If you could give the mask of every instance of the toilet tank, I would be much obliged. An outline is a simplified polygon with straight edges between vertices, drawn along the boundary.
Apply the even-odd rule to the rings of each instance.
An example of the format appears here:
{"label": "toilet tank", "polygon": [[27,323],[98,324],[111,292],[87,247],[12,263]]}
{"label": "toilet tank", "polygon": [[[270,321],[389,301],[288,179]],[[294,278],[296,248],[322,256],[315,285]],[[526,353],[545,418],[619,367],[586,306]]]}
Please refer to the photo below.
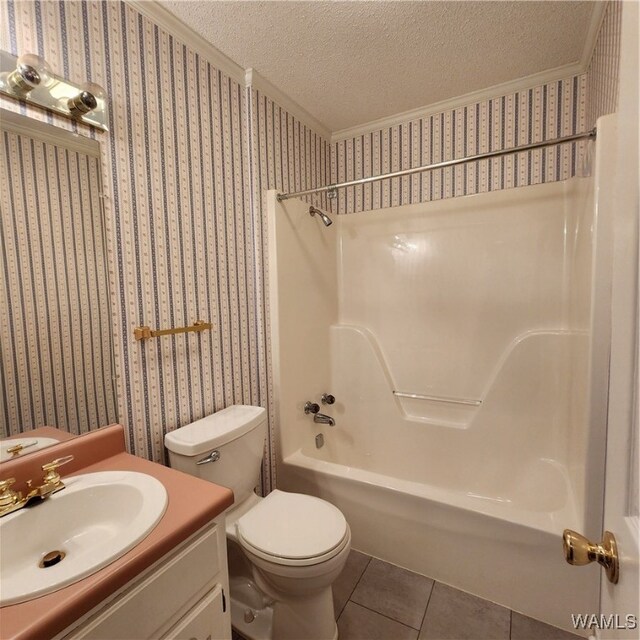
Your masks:
{"label": "toilet tank", "polygon": [[232,489],[234,493],[234,504],[238,505],[248,497],[260,483],[261,466],[267,429],[267,416],[265,408],[243,405],[234,405],[170,432],[165,435],[165,445],[168,450],[170,466],[175,469],[203,479]]}

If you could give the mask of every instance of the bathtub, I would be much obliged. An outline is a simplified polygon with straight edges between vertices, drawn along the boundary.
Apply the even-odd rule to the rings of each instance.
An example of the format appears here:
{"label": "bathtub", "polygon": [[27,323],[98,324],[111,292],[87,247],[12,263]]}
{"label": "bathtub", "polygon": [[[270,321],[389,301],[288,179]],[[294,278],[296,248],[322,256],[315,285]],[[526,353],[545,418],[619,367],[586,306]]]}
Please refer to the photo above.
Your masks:
{"label": "bathtub", "polygon": [[562,469],[555,468],[552,472],[564,477],[563,485],[567,500],[559,500],[557,495],[549,496],[549,510],[544,510],[543,499],[537,510],[509,501],[451,491],[438,487],[395,478],[345,464],[339,464],[322,458],[322,450],[310,451],[299,450],[284,459],[278,468],[278,487],[318,496],[338,506],[351,526],[353,548],[575,633],[568,612],[598,611],[598,567],[581,567],[579,571],[565,563],[562,552],[561,532],[566,523],[576,522],[569,485]]}

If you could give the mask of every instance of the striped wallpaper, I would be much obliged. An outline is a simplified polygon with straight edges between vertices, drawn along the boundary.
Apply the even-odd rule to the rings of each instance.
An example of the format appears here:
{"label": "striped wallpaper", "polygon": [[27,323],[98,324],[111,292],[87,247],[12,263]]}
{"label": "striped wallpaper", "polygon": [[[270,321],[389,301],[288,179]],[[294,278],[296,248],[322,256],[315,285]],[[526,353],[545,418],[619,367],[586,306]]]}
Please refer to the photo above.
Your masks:
{"label": "striped wallpaper", "polygon": [[[365,134],[358,137],[334,142],[332,149],[332,182],[339,182],[390,172],[585,131],[586,76],[584,74],[508,95],[486,100]],[[580,142],[556,147],[487,160],[339,190],[334,206],[337,213],[347,213],[441,199],[565,179],[575,174]]]}
{"label": "striped wallpaper", "polygon": [[[163,433],[234,402],[260,402],[256,362],[254,271],[248,202],[248,161],[243,145],[244,91],[241,87],[123,2],[60,3],[8,2],[9,24],[15,27],[15,52],[36,49],[57,69],[65,71],[76,64],[74,78],[87,76],[105,86],[111,98],[110,133],[99,137],[102,146],[112,277],[111,290],[118,384],[118,419],[128,427],[129,444],[133,452],[158,461],[164,458]],[[131,330],[138,324],[167,327],[189,324],[198,319],[211,320],[216,328],[211,332],[135,343]]]}
{"label": "striped wallpaper", "polygon": [[587,100],[587,124],[590,128],[595,124],[598,117],[616,111],[618,99],[618,72],[620,52],[620,42],[621,20],[624,3],[620,0],[610,0],[605,10],[602,23],[587,72],[587,83],[588,87]]}
{"label": "striped wallpaper", "polygon": [[[16,54],[30,51],[43,55],[57,72],[76,79],[86,78],[103,85],[111,99],[110,132],[96,134],[80,125],[0,98],[0,106],[94,136],[101,143],[110,280],[111,315],[116,367],[118,420],[126,426],[130,451],[149,459],[165,461],[163,433],[236,402],[270,406],[269,356],[265,274],[266,229],[260,189],[325,183],[329,168],[329,143],[256,91],[247,90],[124,2],[1,1],[0,6],[0,47]],[[161,328],[193,323],[197,319],[211,320],[214,331],[136,343],[132,329],[141,323]],[[273,432],[271,428],[265,468],[265,489],[272,485]]]}
{"label": "striped wallpaper", "polygon": [[[96,138],[101,143],[118,418],[127,428],[128,445],[134,453],[155,460],[164,461],[163,433],[231,404],[241,402],[267,406],[272,420],[265,209],[265,188],[297,189],[358,175],[462,153],[585,128],[586,76],[580,76],[405,124],[360,139],[330,144],[261,92],[238,84],[180,41],[122,1],[0,0],[0,47],[17,55],[30,50],[44,56],[56,72],[77,79],[86,78],[104,85],[111,99],[110,132],[97,134],[82,126],[0,98],[0,105]],[[577,153],[570,149],[484,163],[439,174],[418,176],[342,194],[336,207],[345,212],[557,179],[573,174]],[[131,332],[135,326],[169,327],[192,323],[195,319],[211,320],[214,331],[136,343]],[[264,480],[267,491],[274,480],[274,429],[271,423]],[[328,208],[327,200],[319,199],[316,204]]]}
{"label": "striped wallpaper", "polygon": [[110,310],[105,292],[108,286],[105,237],[99,195],[101,191],[99,158],[3,129],[0,141],[0,168],[3,187],[0,191],[0,241],[2,248],[0,270],[0,307],[6,310],[6,317],[0,325],[0,418],[3,433],[16,434],[33,427],[50,424],[60,425],[75,435],[116,420]]}
{"label": "striped wallpaper", "polygon": [[[250,114],[251,159],[254,213],[256,221],[256,268],[258,272],[258,312],[260,316],[260,343],[263,347],[260,362],[260,378],[263,382],[262,397],[266,398],[270,417],[274,416],[271,370],[271,348],[269,338],[268,267],[266,205],[266,190],[274,188],[284,191],[302,190],[327,184],[330,170],[330,143],[296,119],[262,92],[249,87],[247,92]],[[263,486],[268,489],[275,481],[276,429],[271,425],[268,451],[270,475],[263,473]],[[326,194],[312,199],[317,206],[328,208]]]}

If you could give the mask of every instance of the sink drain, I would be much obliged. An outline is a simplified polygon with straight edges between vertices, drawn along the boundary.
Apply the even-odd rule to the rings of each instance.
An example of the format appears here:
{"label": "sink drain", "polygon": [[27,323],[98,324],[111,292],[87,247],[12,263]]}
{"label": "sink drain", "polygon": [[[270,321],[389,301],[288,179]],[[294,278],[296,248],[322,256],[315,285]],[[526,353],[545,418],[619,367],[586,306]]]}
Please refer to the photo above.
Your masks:
{"label": "sink drain", "polygon": [[53,566],[57,564],[65,558],[66,554],[64,551],[59,550],[55,550],[48,553],[43,556],[39,563],[39,568],[47,568]]}

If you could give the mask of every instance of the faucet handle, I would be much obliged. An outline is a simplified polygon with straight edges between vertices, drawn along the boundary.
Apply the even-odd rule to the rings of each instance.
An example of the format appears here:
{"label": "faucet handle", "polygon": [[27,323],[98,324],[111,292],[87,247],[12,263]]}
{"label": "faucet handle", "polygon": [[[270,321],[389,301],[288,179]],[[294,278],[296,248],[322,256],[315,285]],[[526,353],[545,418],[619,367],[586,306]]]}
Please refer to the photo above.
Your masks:
{"label": "faucet handle", "polygon": [[304,410],[305,414],[316,414],[319,412],[320,408],[318,404],[307,401],[304,406]]}
{"label": "faucet handle", "polygon": [[20,498],[20,494],[9,488],[16,482],[15,478],[11,477],[4,480],[0,481],[0,507],[6,507],[15,504]]}
{"label": "faucet handle", "polygon": [[6,490],[16,482],[15,478],[11,477],[0,481],[0,493],[5,491]]}
{"label": "faucet handle", "polygon": [[326,404],[331,405],[335,403],[335,398],[332,394],[325,393],[321,396],[321,400],[322,404]]}
{"label": "faucet handle", "polygon": [[58,484],[60,481],[60,476],[57,470],[59,467],[70,462],[74,459],[74,455],[68,455],[57,459],[45,464],[41,467],[45,474],[43,481],[48,484]]}
{"label": "faucet handle", "polygon": [[6,452],[12,455],[12,457],[17,457],[22,451],[22,450],[37,444],[36,440],[26,443],[22,442],[6,449]]}

